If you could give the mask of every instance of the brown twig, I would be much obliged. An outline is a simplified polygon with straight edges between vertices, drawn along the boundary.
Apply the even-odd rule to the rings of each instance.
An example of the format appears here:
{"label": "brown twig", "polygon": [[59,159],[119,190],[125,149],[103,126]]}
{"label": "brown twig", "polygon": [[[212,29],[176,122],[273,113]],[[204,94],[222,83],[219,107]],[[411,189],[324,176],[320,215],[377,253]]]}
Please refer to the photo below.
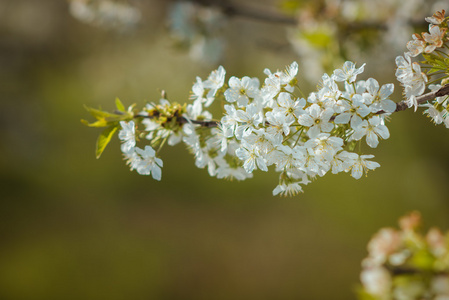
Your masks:
{"label": "brown twig", "polygon": [[[449,95],[449,84],[446,84],[439,89],[435,91],[424,94],[415,98],[418,104],[422,104],[431,100],[435,99],[435,98],[444,96]],[[395,112],[402,111],[408,108],[406,99],[405,100],[398,103]]]}

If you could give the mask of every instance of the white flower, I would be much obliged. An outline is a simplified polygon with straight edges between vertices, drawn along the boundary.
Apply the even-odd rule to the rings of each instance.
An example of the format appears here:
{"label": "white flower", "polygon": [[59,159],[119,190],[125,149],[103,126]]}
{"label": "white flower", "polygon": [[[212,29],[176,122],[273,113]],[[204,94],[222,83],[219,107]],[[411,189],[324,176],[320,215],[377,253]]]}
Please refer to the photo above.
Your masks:
{"label": "white flower", "polygon": [[258,152],[261,156],[266,156],[271,152],[273,152],[274,148],[274,144],[279,144],[279,142],[275,142],[273,136],[269,134],[263,129],[256,129],[258,130],[253,130],[250,135],[244,137],[244,140],[248,143],[255,146]]}
{"label": "white flower", "polygon": [[196,160],[195,161],[195,165],[199,168],[203,168],[207,166],[208,172],[210,176],[215,176],[216,174],[216,165],[213,157],[211,157],[210,153],[211,149],[209,145],[206,147],[202,148],[197,152],[195,156]]}
{"label": "white flower", "polygon": [[304,165],[306,152],[304,148],[297,146],[293,149],[288,146],[282,145],[277,148],[278,149],[275,153],[273,157],[273,163],[275,163],[278,170],[298,168],[303,165]]}
{"label": "white flower", "polygon": [[297,62],[293,62],[291,65],[287,66],[285,71],[280,73],[281,84],[291,86],[292,82],[295,78],[298,72],[299,67]]}
{"label": "white flower", "polygon": [[297,181],[292,183],[282,183],[277,186],[276,187],[273,191],[273,196],[275,196],[279,194],[282,196],[292,196],[296,195],[301,192],[303,192],[302,188]]}
{"label": "white flower", "polygon": [[264,80],[264,85],[261,90],[263,96],[266,102],[271,102],[275,96],[277,96],[281,90],[281,80],[279,75],[277,74],[271,74],[270,70],[266,69],[264,71],[265,74],[270,75]]}
{"label": "white flower", "polygon": [[235,107],[231,105],[225,105],[224,107],[226,111],[226,114],[222,117],[221,121],[222,127],[223,125],[223,130],[227,135],[227,137],[231,137],[234,135],[235,131],[239,124],[239,122],[237,118],[237,113]]}
{"label": "white flower", "polygon": [[361,94],[365,92],[366,90],[366,81],[364,80],[360,80],[356,82],[351,84],[347,82],[344,83],[345,87],[345,91],[343,92],[342,93],[342,97],[346,99],[350,99],[356,94]]}
{"label": "white flower", "polygon": [[251,104],[246,107],[246,111],[240,110],[236,110],[236,121],[243,123],[238,126],[235,131],[235,136],[236,134],[237,139],[241,139],[242,137],[247,136],[251,133],[253,129],[263,122],[263,116],[259,109],[253,104]]}
{"label": "white flower", "polygon": [[267,133],[273,136],[272,140],[276,142],[276,144],[280,144],[285,136],[287,136],[290,132],[290,126],[295,120],[292,115],[287,116],[281,113],[275,113],[272,111],[266,113],[266,120],[269,124],[267,128]]}
{"label": "white flower", "polygon": [[329,108],[324,110],[322,110],[319,105],[313,104],[306,109],[306,113],[299,116],[298,119],[298,123],[304,126],[309,127],[308,133],[309,137],[313,137],[317,135],[321,132],[329,132],[333,129],[334,125],[328,122],[332,116],[334,112],[333,110]]}
{"label": "white flower", "polygon": [[134,121],[127,122],[123,121],[119,121],[122,128],[119,133],[119,139],[123,141],[122,146],[121,144],[121,149],[123,153],[127,153],[131,151],[135,146],[136,145],[135,130],[135,125]]}
{"label": "white flower", "polygon": [[435,124],[441,124],[445,119],[442,112],[438,110],[431,104],[425,104],[422,106],[427,107],[428,107],[423,113],[428,115],[433,120]]}
{"label": "white flower", "polygon": [[195,130],[195,126],[192,124],[184,124],[183,129],[184,135],[182,140],[191,150],[196,157],[200,154],[201,147],[199,137],[196,132]]}
{"label": "white flower", "polygon": [[364,172],[367,174],[368,170],[373,170],[381,165],[376,162],[366,160],[374,157],[374,155],[360,155],[352,167],[351,176],[356,179],[360,179]]}
{"label": "white flower", "polygon": [[411,65],[411,58],[409,54],[404,52],[404,56],[397,56],[395,60],[397,67],[395,74],[395,76],[398,78],[396,79],[402,83],[407,80],[407,78],[414,76],[412,75],[413,71]]}
{"label": "white flower", "polygon": [[226,153],[228,146],[228,138],[234,135],[231,129],[225,126],[221,123],[218,123],[218,124],[217,128],[213,128],[211,132],[212,133],[212,137],[211,139],[219,150],[218,150],[220,154],[224,155]]}
{"label": "white flower", "polygon": [[330,168],[331,167],[330,163],[325,162],[325,161],[319,159],[315,154],[313,149],[311,148],[304,148],[306,149],[305,154],[305,162],[301,167],[300,165],[300,170],[305,172],[306,174],[312,178],[318,175],[320,176],[324,176]]}
{"label": "white flower", "polygon": [[216,70],[211,72],[211,74],[209,75],[207,80],[203,82],[205,88],[209,89],[209,91],[207,95],[208,99],[210,97],[215,97],[217,91],[223,86],[225,79],[226,72],[224,68],[221,66]]}
{"label": "white flower", "polygon": [[344,64],[342,69],[338,69],[334,70],[334,73],[333,73],[335,81],[341,82],[342,81],[347,81],[350,83],[354,82],[356,80],[356,76],[364,71],[364,68],[365,64],[363,64],[360,68],[356,69],[354,63],[347,60]]}
{"label": "white flower", "polygon": [[388,98],[394,91],[394,84],[386,84],[382,86],[379,91],[379,83],[374,78],[369,78],[366,82],[366,89],[368,93],[363,93],[364,100],[366,104],[371,104],[370,107],[373,113],[380,112],[378,111],[383,111],[387,113],[393,113],[396,109],[396,105],[393,101]]}
{"label": "white flower", "polygon": [[350,122],[353,129],[357,127],[362,122],[362,118],[366,117],[372,110],[366,106],[363,101],[362,95],[356,94],[352,96],[352,100],[349,104],[347,100],[339,100],[335,106],[342,112],[336,116],[334,120],[335,124],[346,124]]}
{"label": "white flower", "polygon": [[424,50],[425,53],[429,53],[433,52],[436,48],[441,47],[443,44],[443,39],[446,32],[447,28],[444,28],[442,31],[439,26],[435,25],[429,25],[429,33],[423,33],[423,37],[426,42],[430,44],[431,45],[426,46]]}
{"label": "white flower", "polygon": [[333,108],[335,104],[336,104],[342,93],[339,88],[333,76],[329,76],[328,74],[323,74],[321,83],[322,87],[316,94],[316,99],[309,97],[308,101],[312,103],[320,104],[324,104],[324,108]]}
{"label": "white flower", "polygon": [[412,35],[413,40],[409,41],[406,45],[409,51],[410,52],[406,52],[412,57],[415,57],[424,52],[424,51],[426,44],[424,40],[423,40],[421,36],[415,33],[415,34]]}
{"label": "white flower", "polygon": [[421,72],[421,68],[419,64],[415,62],[412,65],[412,73],[410,77],[406,78],[406,80],[404,80],[403,84],[405,88],[405,94],[407,98],[411,97],[412,95],[417,96],[421,95],[424,93],[426,85],[428,79],[425,73]]}
{"label": "white flower", "polygon": [[240,160],[244,161],[244,165],[243,166],[246,171],[246,172],[251,173],[257,168],[261,169],[263,171],[268,171],[268,169],[264,160],[257,152],[257,148],[253,145],[248,144],[245,140],[243,140],[240,148],[237,149],[235,153],[236,155]]}
{"label": "white flower", "polygon": [[239,107],[246,107],[249,102],[249,97],[253,99],[260,95],[259,86],[259,80],[256,78],[251,78],[247,76],[243,77],[241,80],[234,76],[229,79],[229,88],[225,91],[224,95],[226,100],[231,103],[237,101]]}
{"label": "white flower", "polygon": [[197,76],[197,82],[193,84],[192,88],[192,92],[190,96],[190,100],[194,100],[194,102],[205,103],[204,106],[207,107],[211,105],[215,98],[212,96],[213,97],[207,96],[205,98],[205,90],[204,83],[199,76],[198,78]]}
{"label": "white flower", "polygon": [[293,92],[294,88],[292,85],[295,81],[295,77],[298,71],[298,65],[295,61],[289,66],[288,66],[284,72],[279,71],[272,73],[269,69],[265,69],[264,73],[269,77],[265,79],[263,88],[261,90],[266,102],[272,102],[271,100],[281,92],[281,88],[289,92]]}
{"label": "white flower", "polygon": [[297,117],[303,113],[305,113],[303,109],[306,104],[306,100],[302,98],[295,101],[293,101],[290,94],[289,93],[281,92],[277,99],[277,104],[279,105],[272,110],[277,113],[281,113],[287,116],[295,116]]}
{"label": "white flower", "polygon": [[136,166],[137,172],[142,175],[152,175],[153,179],[157,180],[161,180],[161,168],[163,165],[162,159],[155,157],[156,152],[152,147],[147,145],[144,150],[139,148],[135,148],[136,153],[140,155],[141,159]]}
{"label": "white flower", "polygon": [[349,168],[355,163],[358,158],[358,154],[350,152],[345,151],[341,151],[336,155],[333,158],[331,162],[331,169],[333,174],[336,174],[350,169]]}
{"label": "white flower", "polygon": [[360,140],[364,136],[366,135],[366,141],[368,145],[372,148],[376,148],[379,142],[378,140],[378,136],[384,139],[388,139],[390,135],[387,127],[382,123],[384,123],[380,116],[375,116],[367,120],[362,121],[354,130],[352,138],[356,140]]}
{"label": "white flower", "polygon": [[307,141],[304,145],[307,149],[312,149],[317,159],[322,160],[324,159],[325,161],[330,162],[333,158],[336,153],[341,150],[344,142],[341,138],[332,136],[327,133],[322,133]]}
{"label": "white flower", "polygon": [[[397,78],[397,80],[401,82],[405,89],[406,98],[409,98],[413,95],[418,96],[423,94],[427,80],[427,76],[422,72],[419,64],[415,62],[412,64],[410,56],[407,52],[403,56],[397,56],[396,61],[397,69],[395,74]],[[411,107],[411,103],[409,107]]]}
{"label": "white flower", "polygon": [[430,23],[435,25],[439,25],[440,24],[444,21],[445,17],[444,18],[445,11],[444,9],[440,11],[438,11],[431,17],[426,17],[425,20]]}
{"label": "white flower", "polygon": [[226,178],[227,179],[231,180],[235,179],[240,181],[248,178],[252,178],[254,174],[246,172],[245,169],[239,166],[235,166],[231,167],[226,161],[224,158],[220,157],[216,157],[215,160],[218,166],[218,168],[216,171],[217,175],[216,175],[218,179]]}

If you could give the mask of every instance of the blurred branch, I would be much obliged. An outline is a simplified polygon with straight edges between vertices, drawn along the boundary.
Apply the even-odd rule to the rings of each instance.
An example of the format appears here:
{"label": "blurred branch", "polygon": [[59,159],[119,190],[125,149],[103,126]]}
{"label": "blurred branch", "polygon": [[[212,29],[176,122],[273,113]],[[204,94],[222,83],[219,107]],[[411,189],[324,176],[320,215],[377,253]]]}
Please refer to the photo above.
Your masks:
{"label": "blurred branch", "polygon": [[257,10],[253,8],[227,3],[222,3],[219,8],[220,8],[224,14],[230,17],[244,17],[255,20],[260,21],[272,23],[276,23],[290,25],[297,25],[298,23],[297,18],[291,17],[285,15],[267,11]]}
{"label": "blurred branch", "polygon": [[[287,25],[299,25],[299,20],[295,17],[288,16],[284,14],[266,10],[257,9],[253,6],[243,5],[240,3],[236,3],[225,0],[175,0],[178,1],[184,1],[196,3],[203,6],[215,7],[221,11],[225,15],[229,17],[242,17],[262,22],[275,23]],[[387,30],[388,26],[383,23],[367,21],[356,21],[352,22],[337,22],[338,26],[341,27],[343,32],[356,32],[367,29],[382,30]],[[409,21],[410,25],[415,26],[420,26],[427,23],[420,21],[419,22],[413,21]]]}
{"label": "blurred branch", "polygon": [[[403,267],[397,266],[385,265],[385,267],[391,274],[395,276],[398,275],[411,275],[423,273],[423,270],[409,267]],[[448,274],[445,270],[440,271],[428,270],[427,272],[436,274],[437,275],[448,275]]]}

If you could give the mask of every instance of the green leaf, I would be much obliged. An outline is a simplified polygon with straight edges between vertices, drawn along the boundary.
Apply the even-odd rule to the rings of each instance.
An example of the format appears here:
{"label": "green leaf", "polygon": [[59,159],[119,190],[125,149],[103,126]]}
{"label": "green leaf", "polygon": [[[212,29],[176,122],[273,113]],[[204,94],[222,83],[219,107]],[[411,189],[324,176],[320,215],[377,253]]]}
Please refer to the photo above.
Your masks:
{"label": "green leaf", "polygon": [[[82,123],[90,127],[104,127],[115,126],[117,122],[124,121],[128,121],[133,119],[133,113],[131,112],[122,111],[115,113],[111,113],[97,109],[85,106],[86,110],[94,117],[98,120],[96,122],[90,123],[84,120],[81,120]],[[119,100],[116,104],[119,108],[124,107]]]}
{"label": "green leaf", "polygon": [[85,125],[91,127],[106,127],[108,126],[108,122],[105,119],[96,121],[96,122],[90,123],[86,120],[83,120],[82,118],[81,122]]}
{"label": "green leaf", "polygon": [[117,130],[119,126],[111,126],[107,128],[100,134],[100,135],[97,140],[96,149],[96,158],[98,159],[101,155],[106,147],[110,141],[112,137]]}
{"label": "green leaf", "polygon": [[120,100],[119,98],[116,98],[115,102],[117,110],[123,112],[125,112],[125,108],[123,104]]}
{"label": "green leaf", "polygon": [[85,106],[86,110],[94,117],[98,120],[109,118],[110,119],[116,119],[119,115],[112,113],[108,113],[108,112],[93,108]]}

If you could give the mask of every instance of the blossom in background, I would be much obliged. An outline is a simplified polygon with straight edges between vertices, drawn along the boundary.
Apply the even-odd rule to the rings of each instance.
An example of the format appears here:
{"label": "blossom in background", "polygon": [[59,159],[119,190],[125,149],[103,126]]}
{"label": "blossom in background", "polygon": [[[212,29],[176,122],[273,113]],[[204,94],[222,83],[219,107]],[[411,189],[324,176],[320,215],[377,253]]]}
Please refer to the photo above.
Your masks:
{"label": "blossom in background", "polygon": [[427,299],[432,300],[442,300],[449,299],[449,266],[447,262],[449,258],[449,234],[443,235],[439,229],[431,228],[425,236],[420,232],[421,218],[419,212],[413,212],[399,219],[400,229],[388,228],[381,228],[368,243],[368,255],[362,262],[362,270],[360,277],[362,287],[359,293],[359,299],[363,300],[367,299],[392,300],[398,299],[417,300]]}
{"label": "blossom in background", "polygon": [[221,32],[226,22],[224,15],[220,10],[211,6],[205,6],[189,1],[175,1],[170,5],[168,19],[168,26],[171,37],[178,43],[188,48],[191,59],[204,64],[214,64],[221,60],[224,52],[225,42],[221,36]]}
{"label": "blossom in background", "polygon": [[140,22],[141,16],[141,12],[136,8],[124,2],[105,0],[69,0],[69,10],[72,16],[81,21],[87,23],[104,28],[113,29],[119,31],[123,31],[135,26]]}

